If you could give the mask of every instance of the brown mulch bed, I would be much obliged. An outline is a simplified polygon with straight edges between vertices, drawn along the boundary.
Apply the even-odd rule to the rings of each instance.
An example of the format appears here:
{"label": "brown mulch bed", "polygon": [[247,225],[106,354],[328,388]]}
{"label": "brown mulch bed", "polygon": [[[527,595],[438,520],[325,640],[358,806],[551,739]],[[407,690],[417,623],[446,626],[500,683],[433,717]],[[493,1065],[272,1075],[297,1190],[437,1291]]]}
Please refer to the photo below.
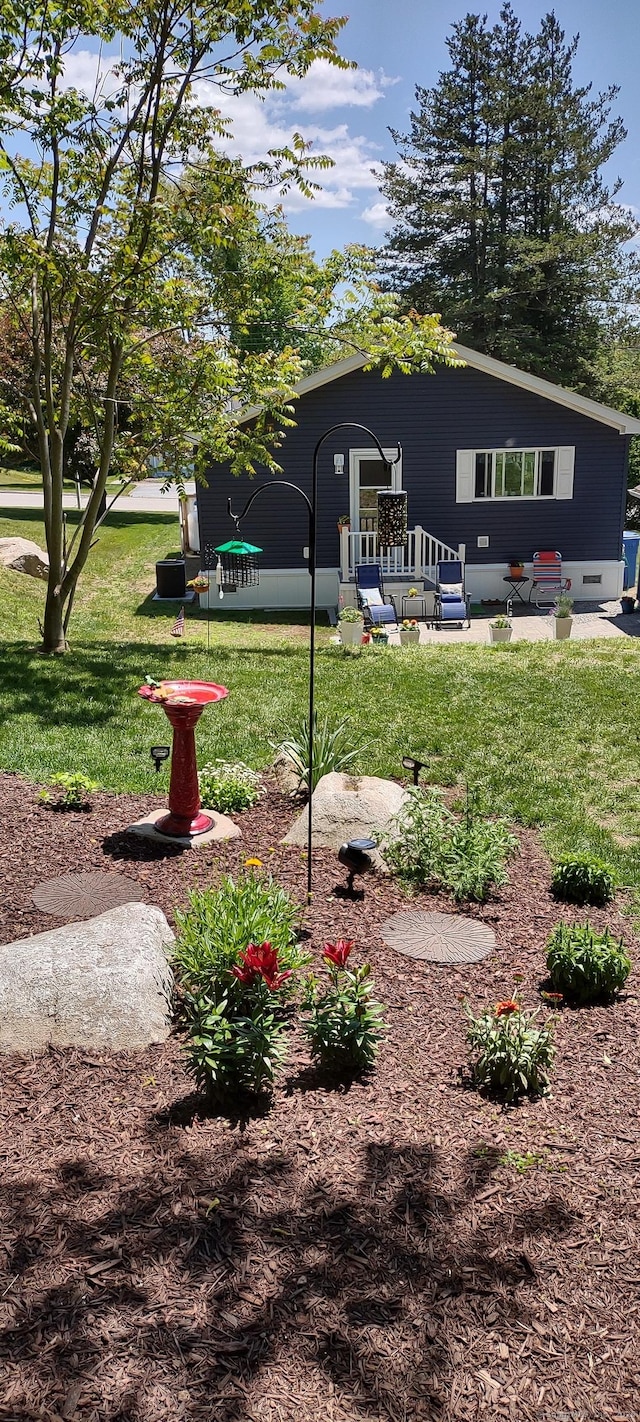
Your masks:
{"label": "brown mulch bed", "polygon": [[[637,1255],[640,1155],[636,971],[617,1005],[560,1014],[552,1096],[505,1111],[461,1085],[457,1073],[466,1056],[459,994],[477,1004],[511,994],[517,972],[526,1003],[536,1003],[546,934],[556,919],[587,916],[557,906],[548,893],[549,866],[535,833],[525,831],[509,884],[487,905],[465,910],[494,928],[498,953],[468,968],[437,967],[400,957],[382,946],[378,925],[408,901],[395,883],[368,881],[363,902],[335,895],[345,878],[332,852],[316,852],[314,905],[305,922],[314,950],[336,935],[353,936],[373,967],[391,1030],[371,1078],[338,1091],[312,1073],[297,1033],[270,1111],[235,1119],[206,1115],[184,1070],[178,1036],[142,1054],[111,1057],[61,1050],[33,1060],[1,1059],[0,1419],[87,1422],[420,1422],[425,1419],[630,1419],[637,1416],[640,1265]],[[139,881],[170,918],[191,885],[206,884],[256,854],[302,899],[306,863],[298,851],[279,846],[292,810],[276,793],[241,819],[244,838],[229,845],[181,853],[126,838],[127,823],[160,803],[159,798],[97,795],[89,814],[41,811],[33,785],[0,775],[0,941],[50,929],[59,921],[35,910],[30,893],[40,880],[77,869],[118,869]],[[590,913],[634,943],[630,918],[614,909]],[[420,895],[420,906],[454,911],[444,896]],[[508,1159],[535,1157],[521,1174]]]}

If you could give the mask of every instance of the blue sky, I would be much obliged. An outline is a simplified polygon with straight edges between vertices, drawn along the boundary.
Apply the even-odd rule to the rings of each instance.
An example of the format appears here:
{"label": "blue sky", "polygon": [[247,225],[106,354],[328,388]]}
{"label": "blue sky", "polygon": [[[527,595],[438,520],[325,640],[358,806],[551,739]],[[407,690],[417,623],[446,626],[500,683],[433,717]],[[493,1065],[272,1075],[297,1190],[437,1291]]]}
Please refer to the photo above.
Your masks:
{"label": "blue sky", "polygon": [[[269,122],[273,113],[278,129],[288,121],[313,139],[314,146],[331,154],[337,162],[319,201],[289,210],[289,223],[298,232],[309,233],[319,256],[349,241],[377,243],[384,231],[383,205],[369,170],[374,161],[395,156],[388,126],[406,131],[416,82],[430,87],[449,60],[444,42],[452,24],[470,10],[487,12],[491,21],[497,19],[500,5],[444,4],[439,0],[348,0],[341,6],[339,1],[322,5],[325,14],[349,13],[348,23],[342,33],[341,51],[361,67],[359,76],[315,73],[272,109],[270,100],[264,118]],[[640,7],[635,0],[560,0],[553,8],[568,36],[580,33],[580,43],[573,70],[577,81],[601,90],[613,83],[621,85],[615,112],[622,116],[629,135],[613,160],[607,176],[625,180],[620,199],[640,210],[640,87],[638,67],[640,48]],[[548,6],[528,0],[514,0],[514,7],[525,27],[535,29]]]}

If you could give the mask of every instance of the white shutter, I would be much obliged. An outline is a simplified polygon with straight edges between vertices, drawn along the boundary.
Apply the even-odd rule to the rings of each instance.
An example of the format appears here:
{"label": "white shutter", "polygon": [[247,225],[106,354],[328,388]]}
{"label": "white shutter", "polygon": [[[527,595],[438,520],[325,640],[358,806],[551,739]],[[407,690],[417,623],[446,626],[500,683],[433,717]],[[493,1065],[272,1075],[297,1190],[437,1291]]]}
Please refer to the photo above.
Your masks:
{"label": "white shutter", "polygon": [[559,447],[557,451],[556,490],[555,495],[556,499],[573,499],[573,494],[575,451],[575,447],[570,446],[566,447]]}
{"label": "white shutter", "polygon": [[473,502],[474,494],[475,464],[475,450],[457,450],[456,455],[456,502]]}

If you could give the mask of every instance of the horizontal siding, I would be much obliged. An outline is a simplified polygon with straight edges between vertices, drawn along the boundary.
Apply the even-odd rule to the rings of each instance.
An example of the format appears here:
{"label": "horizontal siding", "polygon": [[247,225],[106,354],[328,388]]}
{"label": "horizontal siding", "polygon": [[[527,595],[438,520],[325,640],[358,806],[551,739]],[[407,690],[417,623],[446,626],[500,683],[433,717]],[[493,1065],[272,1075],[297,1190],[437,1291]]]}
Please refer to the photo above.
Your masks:
{"label": "horizontal siding", "polygon": [[[297,428],[288,431],[278,456],[284,475],[310,492],[312,453],[317,439],[332,424],[352,420],[370,426],[383,446],[403,445],[403,484],[408,493],[409,527],[420,525],[449,545],[466,544],[468,562],[497,563],[518,554],[529,561],[536,548],[558,548],[568,562],[619,558],[625,505],[627,439],[608,427],[476,370],[439,369],[434,376],[392,376],[384,381],[377,372],[355,372],[304,396],[297,404]],[[574,497],[568,500],[457,504],[455,500],[456,449],[514,447],[576,446]],[[259,497],[242,527],[242,536],[264,548],[263,567],[304,567],[303,549],[308,542],[308,521],[304,501],[290,490],[276,489]],[[348,450],[370,442],[360,431],[347,429],[329,437],[321,450],[318,507],[318,563],[324,567],[338,567],[340,543],[335,519],[349,508]],[[208,474],[209,488],[198,490],[202,542],[219,543],[234,535],[225,507],[229,496],[238,512],[257,485],[276,482],[264,469],[252,480],[245,476],[234,477],[226,466],[215,465]],[[333,454],[345,454],[344,476],[334,475]],[[476,549],[478,535],[489,536],[489,548]]]}

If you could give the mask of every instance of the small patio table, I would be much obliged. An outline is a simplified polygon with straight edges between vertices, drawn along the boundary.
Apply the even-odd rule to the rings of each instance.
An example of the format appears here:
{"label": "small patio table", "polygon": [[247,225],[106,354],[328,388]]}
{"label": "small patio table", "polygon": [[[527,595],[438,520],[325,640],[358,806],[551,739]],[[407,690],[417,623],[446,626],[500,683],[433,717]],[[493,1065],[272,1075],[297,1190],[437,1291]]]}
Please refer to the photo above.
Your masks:
{"label": "small patio table", "polygon": [[426,621],[427,616],[426,611],[426,599],[424,595],[417,594],[412,597],[408,595],[402,595],[402,608],[401,615],[403,619],[409,615],[406,610],[405,605],[407,602],[420,603],[422,609],[418,616]]}
{"label": "small patio table", "polygon": [[527,606],[527,600],[523,596],[521,590],[524,586],[530,582],[530,578],[523,576],[518,578],[506,576],[502,580],[510,585],[516,598],[524,605]]}

